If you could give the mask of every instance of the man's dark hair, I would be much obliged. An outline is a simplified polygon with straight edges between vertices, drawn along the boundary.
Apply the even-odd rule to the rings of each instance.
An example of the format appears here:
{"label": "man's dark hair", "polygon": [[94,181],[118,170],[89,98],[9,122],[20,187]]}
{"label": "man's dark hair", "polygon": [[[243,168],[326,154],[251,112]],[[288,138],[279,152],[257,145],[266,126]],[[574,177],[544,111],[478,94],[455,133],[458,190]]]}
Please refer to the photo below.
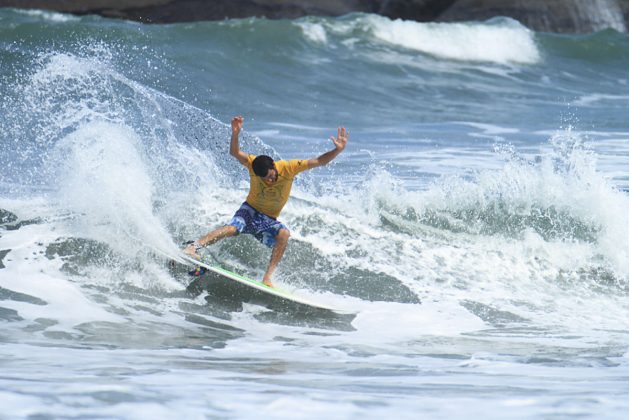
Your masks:
{"label": "man's dark hair", "polygon": [[265,177],[268,173],[268,171],[274,167],[274,162],[272,158],[266,155],[259,155],[253,160],[252,165],[253,170],[256,175],[260,177]]}

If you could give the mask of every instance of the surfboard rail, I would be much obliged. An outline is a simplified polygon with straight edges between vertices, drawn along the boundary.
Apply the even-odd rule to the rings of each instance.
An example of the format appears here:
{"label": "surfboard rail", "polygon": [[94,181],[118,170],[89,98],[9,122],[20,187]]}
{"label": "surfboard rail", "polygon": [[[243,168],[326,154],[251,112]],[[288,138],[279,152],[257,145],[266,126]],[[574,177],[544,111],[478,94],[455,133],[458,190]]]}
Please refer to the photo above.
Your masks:
{"label": "surfboard rail", "polygon": [[324,305],[296,295],[276,287],[270,287],[259,281],[254,280],[240,274],[231,271],[217,265],[209,264],[203,261],[191,257],[185,254],[180,254],[179,258],[183,260],[187,265],[194,266],[199,266],[219,275],[265,293],[271,295],[293,302],[308,306],[313,308],[326,310],[342,314],[346,314],[350,312]]}

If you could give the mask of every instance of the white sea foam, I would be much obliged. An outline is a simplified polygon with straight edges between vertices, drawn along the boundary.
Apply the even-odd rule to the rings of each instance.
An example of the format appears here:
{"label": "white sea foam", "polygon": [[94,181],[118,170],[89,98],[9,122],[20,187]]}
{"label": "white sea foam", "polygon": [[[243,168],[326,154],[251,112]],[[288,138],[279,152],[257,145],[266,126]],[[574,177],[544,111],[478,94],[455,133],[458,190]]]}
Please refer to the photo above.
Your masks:
{"label": "white sea foam", "polygon": [[87,298],[76,284],[68,281],[63,274],[58,271],[62,261],[46,259],[43,255],[45,246],[65,233],[59,227],[52,229],[48,224],[26,226],[16,231],[12,231],[0,238],[0,248],[11,250],[3,263],[7,266],[0,271],[0,285],[9,290],[38,298],[47,304],[39,305],[21,301],[7,301],[2,303],[3,307],[16,310],[21,317],[28,321],[35,321],[39,319],[52,319],[55,324],[54,329],[67,331],[84,322],[97,321],[119,322],[121,318],[100,308]]}
{"label": "white sea foam", "polygon": [[364,15],[350,20],[311,19],[295,23],[303,32],[305,38],[312,42],[319,44],[331,45],[330,36],[336,37],[349,48],[356,48],[364,41],[363,34],[377,42],[427,54],[444,59],[460,61],[485,62],[507,65],[514,64],[534,64],[542,60],[533,32],[515,21],[504,19],[499,21],[455,23],[424,23],[412,21],[394,20],[375,15]]}
{"label": "white sea foam", "polygon": [[580,106],[587,107],[599,105],[600,102],[611,102],[618,101],[623,102],[619,105],[623,106],[629,99],[629,95],[618,95],[599,93],[589,93],[591,94],[584,95],[575,100],[573,103],[576,106]]}
{"label": "white sea foam", "polygon": [[297,23],[297,24],[301,29],[305,37],[312,42],[320,44],[326,44],[328,40],[326,30],[324,26],[319,23],[306,21],[302,21]]}
{"label": "white sea foam", "polygon": [[34,17],[40,18],[48,22],[57,23],[75,22],[80,20],[81,18],[73,15],[44,10],[19,10],[19,13],[29,16]]}
{"label": "white sea foam", "polygon": [[[530,162],[519,156],[497,168],[480,170],[469,178],[451,177],[438,182],[426,191],[408,191],[396,180],[382,171],[359,188],[320,197],[310,196],[307,191],[295,191],[300,200],[288,204],[285,217],[293,230],[293,238],[310,244],[334,265],[384,273],[401,282],[423,299],[472,301],[496,308],[536,324],[594,331],[598,328],[622,329],[627,326],[622,299],[592,296],[593,290],[599,289],[600,270],[611,272],[616,284],[607,284],[613,296],[616,286],[625,287],[629,278],[626,250],[629,234],[621,216],[629,207],[629,198],[615,189],[596,169],[596,156],[582,145],[581,134],[568,130],[554,133],[539,162]],[[456,324],[463,327],[465,317],[457,316]],[[323,229],[313,228],[321,220],[325,221]],[[496,127],[482,127],[493,133]]]}
{"label": "white sea foam", "polygon": [[504,134],[509,134],[518,133],[520,130],[516,128],[507,127],[503,127],[495,125],[484,123],[478,123],[466,122],[461,124],[467,125],[478,129],[482,131],[482,135],[489,136]]}
{"label": "white sea foam", "polygon": [[390,44],[448,59],[466,61],[494,62],[500,64],[534,64],[540,60],[540,55],[532,32],[519,24],[511,22],[507,24],[473,23],[421,23],[399,20],[392,21],[381,17],[369,16],[368,21],[375,38]]}
{"label": "white sea foam", "polygon": [[[451,302],[444,300],[437,303],[429,301],[417,305],[388,303],[374,303],[362,309],[352,324],[357,330],[354,334],[353,341],[369,344],[402,342],[416,338],[418,330],[423,334],[437,336],[456,336],[460,334],[481,330],[487,326],[484,322],[460,306],[456,300]],[[377,342],[373,340],[377,336]]]}

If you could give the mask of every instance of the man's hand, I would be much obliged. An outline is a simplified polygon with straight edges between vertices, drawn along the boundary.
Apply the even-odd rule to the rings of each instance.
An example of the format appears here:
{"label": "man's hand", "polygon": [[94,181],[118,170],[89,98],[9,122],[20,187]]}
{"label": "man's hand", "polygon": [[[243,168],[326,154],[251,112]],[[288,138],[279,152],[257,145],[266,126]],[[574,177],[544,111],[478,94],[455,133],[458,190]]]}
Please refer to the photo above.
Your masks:
{"label": "man's hand", "polygon": [[310,159],[307,161],[308,169],[310,169],[321,166],[326,165],[335,158],[345,149],[349,136],[349,134],[344,127],[339,127],[337,137],[331,136],[330,138],[335,145],[335,149],[327,152],[314,159]]}
{"label": "man's hand", "polygon": [[236,134],[239,134],[242,128],[243,123],[245,119],[241,116],[237,116],[233,118],[231,122],[232,132]]}
{"label": "man's hand", "polygon": [[335,146],[337,151],[340,153],[344,150],[346,145],[349,138],[349,134],[344,127],[339,127],[337,137],[331,136],[331,139]]}
{"label": "man's hand", "polygon": [[246,165],[248,160],[248,154],[240,150],[238,137],[243,125],[244,119],[242,116],[237,116],[232,119],[231,124],[232,128],[232,132],[230,144],[230,155],[234,156],[241,164]]}

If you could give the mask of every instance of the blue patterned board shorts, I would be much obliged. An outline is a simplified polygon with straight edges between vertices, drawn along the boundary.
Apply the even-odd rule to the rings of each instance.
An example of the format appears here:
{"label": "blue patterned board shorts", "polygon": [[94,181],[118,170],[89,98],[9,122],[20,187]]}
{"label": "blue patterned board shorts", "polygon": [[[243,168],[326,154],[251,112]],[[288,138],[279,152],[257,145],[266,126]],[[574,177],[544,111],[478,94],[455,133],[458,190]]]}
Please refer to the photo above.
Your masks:
{"label": "blue patterned board shorts", "polygon": [[271,248],[277,243],[275,239],[281,229],[288,229],[285,225],[277,220],[257,211],[246,202],[244,202],[234,215],[228,225],[236,227],[239,233],[250,234],[263,244]]}

